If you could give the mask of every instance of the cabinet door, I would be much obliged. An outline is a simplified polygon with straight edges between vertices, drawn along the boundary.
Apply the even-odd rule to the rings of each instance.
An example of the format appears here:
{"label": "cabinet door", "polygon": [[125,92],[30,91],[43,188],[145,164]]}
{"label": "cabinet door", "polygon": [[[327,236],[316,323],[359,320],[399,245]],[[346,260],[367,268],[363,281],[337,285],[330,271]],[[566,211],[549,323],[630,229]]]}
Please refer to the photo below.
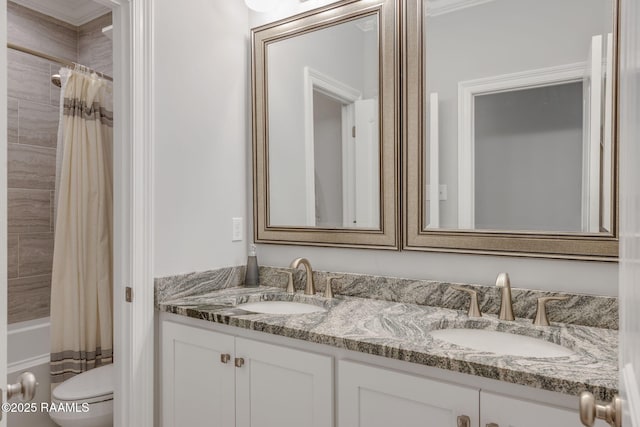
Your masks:
{"label": "cabinet door", "polygon": [[[233,363],[234,337],[206,330],[165,321],[162,326],[162,427],[200,426],[223,427],[235,426],[234,368]],[[221,359],[222,354],[229,354],[232,358],[225,364]]]}
{"label": "cabinet door", "polygon": [[[541,426],[550,427],[580,427],[581,425],[577,408],[578,406],[578,399],[576,396],[576,410],[573,411],[565,409],[527,401],[486,392],[482,391],[480,398],[481,427],[484,427],[491,423],[497,424],[500,427],[537,427]],[[597,422],[597,426],[604,425]]]}
{"label": "cabinet door", "polygon": [[241,338],[236,338],[236,356],[244,359],[244,365],[236,369],[236,427],[333,427],[333,368],[332,357],[272,345]]}
{"label": "cabinet door", "polygon": [[479,390],[459,386],[385,369],[347,361],[339,361],[338,366],[338,427],[352,427],[356,426],[377,427],[399,426],[406,427],[458,427],[458,417],[467,415],[470,420],[469,427],[477,427],[479,415]]}

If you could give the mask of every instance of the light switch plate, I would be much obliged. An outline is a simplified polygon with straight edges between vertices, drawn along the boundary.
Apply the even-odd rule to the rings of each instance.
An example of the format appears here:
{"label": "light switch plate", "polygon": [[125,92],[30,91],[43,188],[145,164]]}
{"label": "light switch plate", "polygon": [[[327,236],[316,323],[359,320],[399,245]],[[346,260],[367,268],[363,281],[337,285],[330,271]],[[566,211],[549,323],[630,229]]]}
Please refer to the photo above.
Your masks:
{"label": "light switch plate", "polygon": [[243,239],[243,218],[241,217],[235,217],[233,218],[232,219],[232,241],[242,241]]}
{"label": "light switch plate", "polygon": [[[448,197],[447,185],[445,184],[443,185],[439,185],[439,200],[444,201],[446,201]],[[426,187],[426,200],[430,200],[430,187],[428,184]]]}

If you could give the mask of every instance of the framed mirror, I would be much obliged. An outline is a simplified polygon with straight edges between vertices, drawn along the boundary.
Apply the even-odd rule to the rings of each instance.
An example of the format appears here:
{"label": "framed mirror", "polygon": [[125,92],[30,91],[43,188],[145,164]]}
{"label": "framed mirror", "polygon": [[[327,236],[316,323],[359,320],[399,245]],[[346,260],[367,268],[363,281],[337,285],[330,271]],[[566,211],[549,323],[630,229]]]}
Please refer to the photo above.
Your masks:
{"label": "framed mirror", "polygon": [[336,3],[252,30],[253,159],[254,185],[254,237],[256,242],[399,249],[398,195],[399,181],[399,0],[349,1]]}
{"label": "framed mirror", "polygon": [[577,259],[617,260],[618,248],[617,205],[617,0],[407,0],[404,47],[404,112],[404,249],[497,254]]}

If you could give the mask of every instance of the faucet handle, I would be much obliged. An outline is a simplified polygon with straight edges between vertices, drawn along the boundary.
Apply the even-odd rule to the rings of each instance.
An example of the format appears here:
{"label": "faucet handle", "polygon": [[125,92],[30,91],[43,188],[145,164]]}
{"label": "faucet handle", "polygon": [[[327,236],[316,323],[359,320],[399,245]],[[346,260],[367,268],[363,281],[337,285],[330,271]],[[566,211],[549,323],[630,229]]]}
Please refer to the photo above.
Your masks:
{"label": "faucet handle", "polygon": [[459,286],[451,286],[451,288],[460,291],[468,293],[470,296],[470,303],[468,313],[468,317],[483,317],[479,307],[478,299],[476,290],[471,289]]}
{"label": "faucet handle", "polygon": [[332,283],[333,279],[341,279],[345,277],[342,275],[334,275],[332,276],[328,276],[326,279],[325,293],[324,296],[326,298],[333,298]]}
{"label": "faucet handle", "polygon": [[509,273],[503,272],[498,275],[496,279],[496,284],[494,284],[498,287],[505,288],[510,288],[510,278],[508,274]]}
{"label": "faucet handle", "polygon": [[501,288],[501,302],[500,306],[499,319],[502,320],[512,321],[516,319],[513,312],[513,305],[512,300],[510,279],[508,273],[504,272],[498,275],[496,279],[496,287]]}
{"label": "faucet handle", "polygon": [[535,318],[533,324],[537,326],[550,326],[547,315],[546,307],[546,303],[550,301],[557,301],[566,300],[570,298],[567,296],[562,297],[552,296],[545,297],[539,297],[537,301],[537,309]]}
{"label": "faucet handle", "polygon": [[275,270],[280,273],[287,274],[288,276],[288,282],[286,290],[287,293],[291,293],[291,294],[295,293],[294,283],[293,280],[293,274],[291,271],[287,270],[277,269],[279,270]]}

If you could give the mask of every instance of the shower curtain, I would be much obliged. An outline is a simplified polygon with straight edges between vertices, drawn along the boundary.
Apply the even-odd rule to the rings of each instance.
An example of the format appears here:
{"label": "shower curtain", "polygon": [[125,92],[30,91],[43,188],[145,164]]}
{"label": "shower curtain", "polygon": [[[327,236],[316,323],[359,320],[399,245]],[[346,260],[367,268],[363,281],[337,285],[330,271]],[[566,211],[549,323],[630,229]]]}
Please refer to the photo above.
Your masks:
{"label": "shower curtain", "polygon": [[112,150],[113,129],[112,88],[110,83],[94,74],[76,70],[63,73],[62,103],[58,153],[61,157],[59,180],[56,186],[55,232],[51,297],[51,380],[52,386],[91,368],[112,362]]}

